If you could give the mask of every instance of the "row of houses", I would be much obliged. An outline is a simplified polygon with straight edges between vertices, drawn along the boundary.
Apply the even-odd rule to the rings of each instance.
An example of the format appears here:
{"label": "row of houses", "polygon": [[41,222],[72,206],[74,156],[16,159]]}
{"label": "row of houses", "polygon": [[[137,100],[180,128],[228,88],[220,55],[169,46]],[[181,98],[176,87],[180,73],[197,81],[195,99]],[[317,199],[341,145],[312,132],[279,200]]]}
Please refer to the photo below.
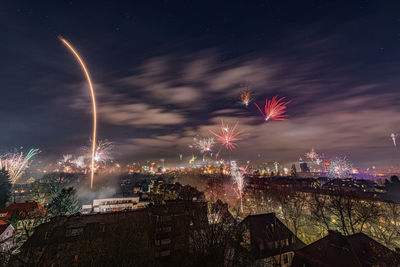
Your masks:
{"label": "row of houses", "polygon": [[317,191],[322,194],[329,194],[330,192],[339,190],[347,192],[356,192],[360,197],[367,198],[374,198],[382,200],[386,200],[385,187],[378,185],[374,182],[369,180],[345,179],[335,179],[323,177],[315,178],[305,178],[283,177],[278,177],[260,178],[256,176],[250,176],[247,187],[263,190],[272,190],[289,189],[304,192],[313,192]]}
{"label": "row of houses", "polygon": [[[23,246],[20,255],[25,262],[32,260],[39,259],[44,262],[36,262],[37,265],[46,265],[45,259],[50,259],[53,264],[62,253],[62,265],[75,265],[83,259],[87,260],[91,253],[99,253],[97,249],[106,247],[109,251],[103,257],[106,264],[108,255],[114,263],[119,263],[121,259],[115,259],[124,256],[120,253],[124,248],[133,250],[123,257],[132,257],[136,260],[133,265],[138,265],[140,260],[150,262],[159,266],[168,266],[184,255],[187,248],[191,247],[194,241],[192,233],[196,225],[209,225],[222,222],[209,218],[216,218],[214,209],[210,209],[210,204],[199,201],[189,201],[175,200],[165,201],[159,205],[150,205],[146,208],[135,210],[99,213],[81,214],[53,218],[37,227],[34,233]],[[251,215],[239,221],[235,220],[227,211],[227,207],[223,206],[218,212],[223,213],[225,218],[230,218],[223,221],[227,224],[236,224],[240,226],[242,238],[241,246],[248,249],[247,259],[232,258],[223,264],[227,266],[234,265],[234,261],[250,262],[249,266],[400,266],[400,255],[361,233],[348,236],[344,236],[337,232],[330,231],[327,236],[311,244],[307,245],[300,240],[276,217],[274,213]],[[120,244],[119,240],[128,240],[131,242]],[[99,239],[106,240],[106,244],[98,243]],[[88,244],[89,251],[81,249]],[[218,234],[214,233],[212,237],[217,239]]]}

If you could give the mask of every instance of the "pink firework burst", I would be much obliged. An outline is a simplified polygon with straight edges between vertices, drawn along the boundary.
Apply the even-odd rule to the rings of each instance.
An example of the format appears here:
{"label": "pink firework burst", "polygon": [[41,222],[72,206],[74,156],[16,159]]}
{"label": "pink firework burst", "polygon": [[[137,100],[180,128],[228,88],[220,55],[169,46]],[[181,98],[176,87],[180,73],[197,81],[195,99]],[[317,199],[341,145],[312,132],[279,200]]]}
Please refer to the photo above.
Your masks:
{"label": "pink firework burst", "polygon": [[223,146],[228,150],[232,151],[232,150],[237,148],[239,146],[234,142],[241,140],[242,135],[243,137],[243,132],[241,131],[236,131],[237,125],[238,127],[238,122],[232,127],[231,128],[228,124],[224,124],[222,120],[221,122],[220,133],[215,133],[214,131],[210,130],[209,130],[212,134],[216,136],[216,140]]}
{"label": "pink firework burst", "polygon": [[277,99],[277,96],[275,96],[270,100],[266,99],[266,101],[264,109],[264,113],[259,106],[255,103],[254,103],[257,107],[265,119],[265,121],[272,120],[286,120],[286,114],[285,114],[287,106],[290,102],[291,101],[282,101],[286,98],[284,97]]}

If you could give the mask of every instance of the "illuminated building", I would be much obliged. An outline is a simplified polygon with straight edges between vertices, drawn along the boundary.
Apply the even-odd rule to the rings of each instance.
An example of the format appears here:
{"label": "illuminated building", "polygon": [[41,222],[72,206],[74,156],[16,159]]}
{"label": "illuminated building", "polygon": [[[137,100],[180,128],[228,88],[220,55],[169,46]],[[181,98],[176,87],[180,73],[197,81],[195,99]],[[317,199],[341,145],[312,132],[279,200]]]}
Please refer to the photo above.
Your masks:
{"label": "illuminated building", "polygon": [[139,196],[135,196],[137,197],[117,198],[94,199],[92,205],[82,205],[82,213],[89,213],[93,212],[97,213],[110,212],[128,210],[134,210],[144,208],[147,206],[148,202],[140,202]]}

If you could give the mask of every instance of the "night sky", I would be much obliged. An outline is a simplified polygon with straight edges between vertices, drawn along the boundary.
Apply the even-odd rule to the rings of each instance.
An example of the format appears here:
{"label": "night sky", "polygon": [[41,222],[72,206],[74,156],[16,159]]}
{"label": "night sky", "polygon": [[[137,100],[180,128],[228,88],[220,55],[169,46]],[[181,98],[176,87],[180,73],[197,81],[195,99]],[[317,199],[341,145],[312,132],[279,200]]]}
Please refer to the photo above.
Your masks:
{"label": "night sky", "polygon": [[[72,43],[85,60],[95,83],[99,113],[99,138],[114,141],[116,157],[124,160],[153,159],[166,158],[166,163],[176,161],[180,152],[187,158],[193,153],[189,147],[195,135],[209,136],[209,129],[217,130],[221,120],[232,123],[239,121],[239,128],[247,133],[231,157],[239,159],[291,162],[313,148],[329,157],[346,155],[358,167],[398,165],[400,154],[389,139],[392,132],[400,132],[400,6],[397,1],[212,1],[92,1],[3,1],[0,7],[0,101],[0,149],[7,150],[17,147],[41,147],[43,158],[56,158],[68,153],[75,153],[88,142],[92,128],[90,95],[81,69],[71,54],[56,37],[61,35]],[[288,120],[265,123],[253,103],[247,109],[240,104],[239,95],[245,86],[251,89],[256,102],[261,105],[266,97],[285,96],[292,101],[288,107]]]}

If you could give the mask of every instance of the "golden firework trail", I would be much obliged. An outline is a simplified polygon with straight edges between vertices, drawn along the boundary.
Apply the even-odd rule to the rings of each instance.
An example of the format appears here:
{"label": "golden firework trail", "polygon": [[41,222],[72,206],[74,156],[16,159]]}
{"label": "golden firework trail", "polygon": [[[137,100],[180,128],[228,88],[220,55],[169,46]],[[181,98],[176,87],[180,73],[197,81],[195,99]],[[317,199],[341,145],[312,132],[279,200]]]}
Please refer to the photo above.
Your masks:
{"label": "golden firework trail", "polygon": [[72,46],[67,40],[60,36],[58,38],[62,41],[65,46],[72,52],[80,64],[83,70],[87,80],[90,90],[92,103],[93,111],[93,131],[92,140],[91,167],[91,181],[90,186],[92,190],[93,187],[94,170],[95,164],[96,141],[97,125],[97,117],[96,104],[93,85],[92,84],[91,78],[87,69],[82,59],[75,49]]}

